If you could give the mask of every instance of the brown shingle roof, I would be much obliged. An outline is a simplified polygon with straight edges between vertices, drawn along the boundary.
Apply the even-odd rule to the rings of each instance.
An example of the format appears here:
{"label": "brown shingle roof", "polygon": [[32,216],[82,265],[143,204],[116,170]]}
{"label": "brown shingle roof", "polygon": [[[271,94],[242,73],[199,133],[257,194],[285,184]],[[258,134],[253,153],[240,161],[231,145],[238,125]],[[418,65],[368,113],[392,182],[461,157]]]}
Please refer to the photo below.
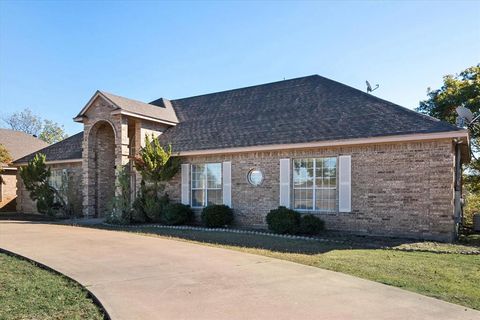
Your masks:
{"label": "brown shingle roof", "polygon": [[461,129],[449,124],[394,104],[335,81],[316,75],[305,77],[176,100],[171,100],[180,121],[178,125],[170,128],[158,138],[164,145],[171,142],[174,152],[278,144],[290,144],[334,140],[438,132],[456,131]]}
{"label": "brown shingle roof", "polygon": [[[134,113],[147,113],[151,110],[173,107],[179,123],[165,131],[159,138],[163,144],[171,143],[175,152],[279,144],[287,144],[411,134],[445,132],[463,130],[449,124],[405,108],[329,79],[316,75],[305,77],[175,100],[158,99],[148,104],[105,93],[111,101]],[[81,159],[83,132],[41,150],[47,157],[47,161]],[[16,161],[17,163],[27,161],[32,158],[33,154]]]}
{"label": "brown shingle roof", "polygon": [[7,129],[0,128],[0,144],[4,145],[13,159],[15,160],[36,151],[48,146],[49,144],[33,136],[23,132]]}
{"label": "brown shingle roof", "polygon": [[82,159],[82,150],[83,132],[80,132],[59,142],[37,151],[14,161],[14,164],[19,164],[27,162],[32,159],[36,153],[43,153],[46,157],[46,161],[79,160],[77,159]]}

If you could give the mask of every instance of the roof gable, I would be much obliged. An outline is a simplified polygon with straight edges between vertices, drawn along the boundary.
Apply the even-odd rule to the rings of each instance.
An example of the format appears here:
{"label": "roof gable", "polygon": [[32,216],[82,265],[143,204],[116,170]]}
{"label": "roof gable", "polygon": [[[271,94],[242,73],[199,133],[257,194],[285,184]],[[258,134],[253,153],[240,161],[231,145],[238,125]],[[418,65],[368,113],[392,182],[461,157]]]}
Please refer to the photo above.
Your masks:
{"label": "roof gable", "polygon": [[134,117],[149,118],[150,120],[157,121],[173,125],[177,124],[178,120],[174,109],[169,101],[165,99],[158,99],[164,102],[160,105],[150,104],[116,95],[102,91],[97,91],[85,106],[74,119],[76,122],[82,122],[85,115],[94,104],[95,101],[100,97],[107,101],[115,110],[112,112],[122,113]]}

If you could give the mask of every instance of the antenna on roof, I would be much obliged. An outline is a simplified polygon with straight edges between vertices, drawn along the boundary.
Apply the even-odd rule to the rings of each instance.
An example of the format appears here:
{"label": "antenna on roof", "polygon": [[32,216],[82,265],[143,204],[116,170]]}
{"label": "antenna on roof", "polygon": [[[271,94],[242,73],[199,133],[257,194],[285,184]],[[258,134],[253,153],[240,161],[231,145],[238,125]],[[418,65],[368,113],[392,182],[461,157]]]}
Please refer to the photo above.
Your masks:
{"label": "antenna on roof", "polygon": [[375,88],[372,89],[372,88],[368,80],[366,80],[367,89],[367,93],[370,93],[374,91],[379,88],[379,84],[376,84]]}
{"label": "antenna on roof", "polygon": [[366,80],[367,89],[367,93],[370,93],[374,91],[379,88],[379,84],[376,84],[375,88],[372,89],[372,88],[368,80]]}

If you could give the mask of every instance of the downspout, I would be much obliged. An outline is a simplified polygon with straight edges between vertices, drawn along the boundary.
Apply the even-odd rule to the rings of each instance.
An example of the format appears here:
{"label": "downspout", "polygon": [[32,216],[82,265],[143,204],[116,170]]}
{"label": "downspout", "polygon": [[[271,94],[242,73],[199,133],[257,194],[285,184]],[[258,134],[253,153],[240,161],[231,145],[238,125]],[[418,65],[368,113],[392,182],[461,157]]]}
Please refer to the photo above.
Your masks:
{"label": "downspout", "polygon": [[462,193],[462,170],[461,155],[461,151],[460,147],[461,143],[457,140],[454,140],[455,146],[455,170],[454,205],[454,238],[457,239],[459,233],[459,229],[462,224],[463,218]]}

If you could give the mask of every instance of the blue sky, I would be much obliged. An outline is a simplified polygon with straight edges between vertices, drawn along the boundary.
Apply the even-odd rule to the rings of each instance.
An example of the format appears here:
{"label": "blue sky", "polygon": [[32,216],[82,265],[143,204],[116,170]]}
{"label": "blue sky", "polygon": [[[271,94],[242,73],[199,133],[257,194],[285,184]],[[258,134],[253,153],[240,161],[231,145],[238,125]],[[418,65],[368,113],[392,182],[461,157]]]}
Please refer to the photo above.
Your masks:
{"label": "blue sky", "polygon": [[2,0],[0,4],[0,116],[28,107],[43,117],[64,124],[68,133],[73,134],[83,129],[71,120],[98,89],[147,102],[162,97],[172,99],[315,74],[319,74],[363,90],[366,78],[373,84],[380,83],[380,88],[373,94],[409,108],[415,108],[420,100],[425,98],[427,87],[435,88],[441,85],[442,75],[454,73],[480,62],[480,1],[372,2],[168,2],[140,1],[104,2],[82,1],[29,2]]}

